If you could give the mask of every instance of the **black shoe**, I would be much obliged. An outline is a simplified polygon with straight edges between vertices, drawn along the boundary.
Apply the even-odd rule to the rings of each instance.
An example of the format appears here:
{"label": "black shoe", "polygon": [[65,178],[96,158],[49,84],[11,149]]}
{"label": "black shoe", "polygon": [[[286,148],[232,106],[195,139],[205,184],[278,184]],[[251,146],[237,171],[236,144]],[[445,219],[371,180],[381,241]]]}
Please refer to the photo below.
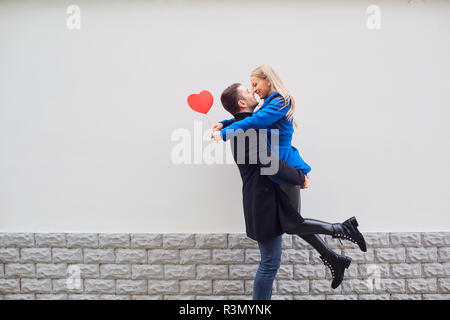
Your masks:
{"label": "black shoe", "polygon": [[344,273],[346,268],[348,268],[352,260],[351,258],[346,256],[337,254],[332,251],[325,256],[321,255],[320,257],[325,265],[329,267],[333,278],[331,285],[332,288],[335,289],[340,285],[344,277]]}
{"label": "black shoe", "polygon": [[357,229],[358,223],[354,216],[342,223],[338,223],[332,224],[333,229],[333,233],[332,238],[338,238],[343,238],[351,241],[358,245],[363,252],[367,251],[365,240],[361,232]]}

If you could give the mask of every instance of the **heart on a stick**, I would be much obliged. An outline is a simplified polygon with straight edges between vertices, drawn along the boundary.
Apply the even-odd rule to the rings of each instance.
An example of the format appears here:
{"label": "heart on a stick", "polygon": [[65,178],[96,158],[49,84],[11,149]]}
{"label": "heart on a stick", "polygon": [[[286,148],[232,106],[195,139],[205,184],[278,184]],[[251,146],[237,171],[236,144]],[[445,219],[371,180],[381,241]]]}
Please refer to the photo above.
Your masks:
{"label": "heart on a stick", "polygon": [[211,108],[213,104],[213,96],[209,91],[205,90],[204,90],[197,94],[192,94],[188,96],[187,101],[190,108],[197,112],[207,114],[207,113]]}

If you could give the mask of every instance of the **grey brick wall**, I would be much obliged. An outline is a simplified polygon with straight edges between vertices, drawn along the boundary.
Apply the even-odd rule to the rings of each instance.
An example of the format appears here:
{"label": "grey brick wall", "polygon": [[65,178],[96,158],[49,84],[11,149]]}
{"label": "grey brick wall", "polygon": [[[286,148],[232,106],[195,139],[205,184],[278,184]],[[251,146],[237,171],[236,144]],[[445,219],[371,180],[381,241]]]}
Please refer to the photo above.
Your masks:
{"label": "grey brick wall", "polygon": [[[258,267],[260,255],[257,243],[242,234],[137,234],[67,233],[0,233],[0,299],[251,299],[254,276]],[[343,244],[329,236],[324,237],[329,246],[338,253],[348,255],[353,259],[342,283],[336,290],[331,289],[331,274],[319,258],[319,254],[298,236],[283,235],[282,263],[274,283],[272,299],[419,299],[450,299],[450,232],[430,233],[365,233],[368,250],[365,254],[352,242],[342,240]]]}

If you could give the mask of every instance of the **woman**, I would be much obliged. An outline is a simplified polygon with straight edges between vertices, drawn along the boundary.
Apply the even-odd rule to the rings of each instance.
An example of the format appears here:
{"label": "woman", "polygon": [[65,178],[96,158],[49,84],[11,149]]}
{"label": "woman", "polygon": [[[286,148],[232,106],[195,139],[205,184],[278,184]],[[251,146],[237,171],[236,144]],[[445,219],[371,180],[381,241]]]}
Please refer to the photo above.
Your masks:
{"label": "woman", "polygon": [[[251,74],[250,79],[252,86],[252,94],[256,93],[264,102],[260,108],[251,116],[239,121],[232,119],[222,121],[212,127],[213,132],[212,136],[217,141],[226,140],[233,136],[235,130],[240,129],[244,130],[251,129],[277,129],[279,134],[279,145],[275,147],[280,158],[301,171],[306,175],[304,188],[308,187],[310,166],[304,162],[296,148],[291,145],[293,131],[297,124],[293,117],[295,109],[295,101],[274,70],[269,65],[263,65],[256,68]],[[285,233],[298,235],[311,245],[320,253],[320,257],[325,265],[329,267],[333,278],[331,286],[334,290],[339,286],[343,279],[345,269],[349,267],[351,258],[336,253],[330,249],[318,234],[326,234],[338,239],[343,238],[358,244],[362,251],[367,252],[364,238],[357,228],[358,224],[354,216],[342,223],[330,223],[318,220],[305,218],[304,222],[289,230]],[[254,280],[253,299],[258,300],[271,299],[273,281],[280,265],[282,235],[276,237],[264,240],[258,242],[261,255],[261,261]],[[283,192],[287,195],[292,206],[300,212],[300,186],[289,185],[269,175],[270,179],[279,184]],[[270,138],[268,133],[267,139],[270,146]]]}

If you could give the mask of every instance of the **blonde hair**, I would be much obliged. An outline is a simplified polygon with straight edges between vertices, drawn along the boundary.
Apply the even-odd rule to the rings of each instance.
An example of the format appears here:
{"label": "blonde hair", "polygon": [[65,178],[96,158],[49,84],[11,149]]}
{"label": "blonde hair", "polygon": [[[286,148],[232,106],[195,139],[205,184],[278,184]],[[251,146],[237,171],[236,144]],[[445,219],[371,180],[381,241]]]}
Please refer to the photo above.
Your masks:
{"label": "blonde hair", "polygon": [[296,129],[298,127],[297,123],[294,118],[295,105],[295,101],[293,97],[286,87],[285,87],[277,73],[273,69],[273,68],[268,65],[264,64],[264,65],[259,66],[253,70],[250,76],[254,76],[263,79],[268,80],[270,84],[272,89],[276,92],[280,93],[284,100],[284,106],[280,110],[289,105],[290,103],[290,107],[286,115],[287,119],[290,120],[292,119]]}

